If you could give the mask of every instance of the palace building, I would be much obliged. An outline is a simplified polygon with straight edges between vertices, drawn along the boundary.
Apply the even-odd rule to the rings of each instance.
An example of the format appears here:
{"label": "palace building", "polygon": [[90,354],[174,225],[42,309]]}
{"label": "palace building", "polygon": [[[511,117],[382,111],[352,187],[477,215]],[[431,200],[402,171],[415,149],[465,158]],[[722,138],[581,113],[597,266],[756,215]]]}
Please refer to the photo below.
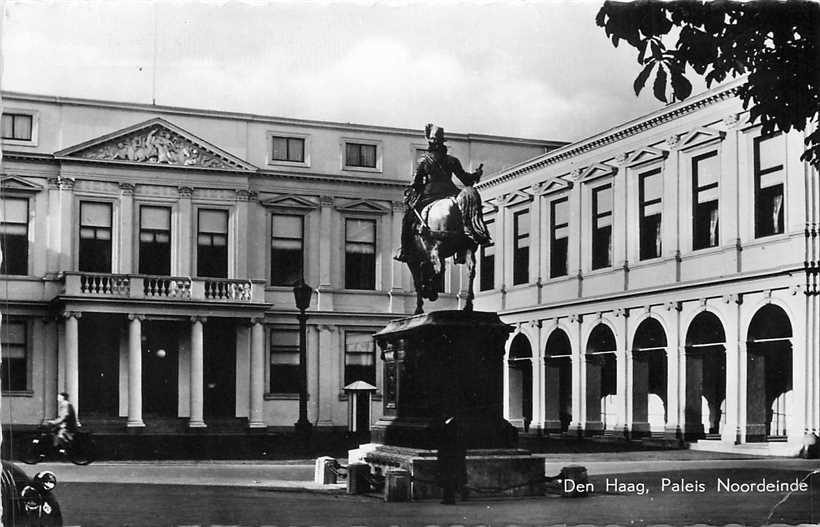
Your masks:
{"label": "palace building", "polygon": [[756,450],[766,453],[793,453],[799,450],[804,434],[820,429],[820,315],[818,301],[818,223],[820,188],[817,170],[800,160],[806,134],[796,132],[763,135],[760,126],[750,125],[736,93],[737,81],[511,167],[478,185],[496,242],[480,255],[477,309],[496,310],[516,328],[506,345],[505,415],[521,429],[549,434],[574,434],[627,437],[687,438],[695,448]]}
{"label": "palace building", "polygon": [[[426,145],[422,131],[148,105],[5,93],[3,99],[2,219],[2,422],[28,427],[56,412],[56,392],[68,391],[84,422],[99,420],[146,432],[174,421],[182,428],[292,429],[298,417],[298,326],[291,284],[301,276],[317,289],[307,313],[308,418],[319,430],[349,427],[346,386],[358,380],[376,387],[367,421],[374,422],[382,414],[383,370],[371,336],[390,320],[411,314],[416,304],[409,272],[391,257],[400,237],[403,192]],[[795,453],[806,432],[820,432],[820,303],[818,295],[820,184],[817,170],[800,160],[805,133],[763,135],[759,125],[751,125],[735,92],[738,80],[575,143],[448,133],[448,147],[469,171],[484,163],[484,179],[478,184],[494,243],[480,250],[476,291],[477,310],[496,311],[515,328],[505,347],[504,415],[525,434],[689,440],[694,448]],[[440,300],[426,309],[453,309],[462,303],[466,285],[461,266],[448,265]]]}
{"label": "palace building", "polygon": [[[84,425],[99,422],[122,429],[208,429],[291,429],[299,414],[298,327],[292,284],[301,276],[317,290],[307,313],[308,418],[318,429],[348,428],[347,385],[359,380],[376,387],[369,421],[381,416],[382,367],[371,336],[391,319],[411,313],[416,303],[409,272],[390,256],[398,243],[404,205],[401,198],[426,143],[421,123],[418,130],[278,118],[256,115],[12,93],[3,93],[2,174],[0,178],[0,232],[2,236],[2,423],[28,427],[56,414],[56,393],[68,392]],[[490,136],[449,133],[449,149],[469,170],[483,163],[487,174],[536,156],[565,143]],[[463,283],[459,266],[451,266],[440,286],[443,293],[437,307],[457,307]]]}

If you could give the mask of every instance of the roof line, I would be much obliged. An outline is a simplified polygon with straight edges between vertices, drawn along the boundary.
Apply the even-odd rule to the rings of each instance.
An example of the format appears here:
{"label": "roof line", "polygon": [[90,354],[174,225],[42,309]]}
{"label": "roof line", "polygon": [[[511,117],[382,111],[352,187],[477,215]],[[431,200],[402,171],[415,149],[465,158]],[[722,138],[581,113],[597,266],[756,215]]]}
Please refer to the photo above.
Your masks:
{"label": "roof line", "polygon": [[511,180],[520,175],[607,145],[624,138],[632,136],[670,121],[683,115],[733,96],[740,85],[746,81],[745,77],[703,92],[688,100],[667,106],[589,137],[561,147],[503,170],[492,178],[475,186],[479,188],[488,188]]}
{"label": "roof line", "polygon": [[[360,131],[364,132],[387,133],[417,137],[420,141],[424,140],[422,130],[386,126],[291,118],[249,113],[141,103],[69,97],[8,91],[1,91],[2,97],[5,101],[22,100],[80,106],[100,106],[104,107],[148,111],[158,113],[196,115],[206,117],[225,119],[235,119],[284,125],[310,126],[310,127]],[[472,133],[447,132],[448,138],[466,141],[478,141],[525,144],[549,147],[558,147],[568,143],[561,141]]]}

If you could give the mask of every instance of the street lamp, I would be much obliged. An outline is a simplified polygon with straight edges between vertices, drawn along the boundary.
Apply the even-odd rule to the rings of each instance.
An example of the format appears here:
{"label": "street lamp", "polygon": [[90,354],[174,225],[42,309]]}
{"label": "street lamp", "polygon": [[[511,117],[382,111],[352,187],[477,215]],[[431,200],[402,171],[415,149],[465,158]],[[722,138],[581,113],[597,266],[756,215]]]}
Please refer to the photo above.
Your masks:
{"label": "street lamp", "polygon": [[314,290],[301,277],[294,285],[293,290],[296,306],[299,311],[298,317],[299,323],[299,384],[300,388],[299,395],[299,418],[295,425],[296,431],[305,436],[309,434],[312,426],[307,417],[307,382],[306,359],[306,322],[308,317],[305,312],[309,305]]}

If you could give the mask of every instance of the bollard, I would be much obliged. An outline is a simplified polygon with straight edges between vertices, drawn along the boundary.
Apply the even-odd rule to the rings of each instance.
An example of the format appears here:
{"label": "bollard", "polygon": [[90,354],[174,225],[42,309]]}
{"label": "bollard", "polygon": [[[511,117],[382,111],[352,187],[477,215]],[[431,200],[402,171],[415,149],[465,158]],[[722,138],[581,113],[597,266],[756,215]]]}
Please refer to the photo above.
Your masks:
{"label": "bollard", "polygon": [[348,465],[348,471],[347,494],[360,494],[368,492],[370,489],[369,479],[370,473],[370,466],[365,463],[354,463]]}
{"label": "bollard", "polygon": [[410,475],[409,471],[402,469],[391,469],[387,471],[384,490],[384,498],[385,502],[404,502],[410,500]]}
{"label": "bollard", "polygon": [[562,468],[560,476],[562,483],[562,495],[566,497],[583,497],[587,496],[588,475],[585,467],[577,465],[571,465]]}
{"label": "bollard", "polygon": [[315,483],[324,485],[337,483],[337,476],[335,470],[338,465],[337,461],[333,458],[328,456],[323,456],[316,459],[315,463],[314,478]]}

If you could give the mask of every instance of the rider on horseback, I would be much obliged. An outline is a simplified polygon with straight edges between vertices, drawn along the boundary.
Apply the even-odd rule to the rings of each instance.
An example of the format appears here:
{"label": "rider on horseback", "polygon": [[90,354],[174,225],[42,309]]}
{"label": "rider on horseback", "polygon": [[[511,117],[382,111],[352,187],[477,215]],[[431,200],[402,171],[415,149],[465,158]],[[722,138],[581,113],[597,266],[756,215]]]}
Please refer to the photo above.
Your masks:
{"label": "rider on horseback", "polygon": [[[458,195],[459,190],[452,181],[453,174],[465,185],[472,185],[478,181],[482,174],[482,165],[473,173],[465,172],[460,162],[456,157],[448,155],[443,128],[428,123],[425,128],[425,133],[428,143],[428,150],[418,165],[413,182],[405,191],[405,203],[407,207],[403,220],[402,228],[401,245],[396,251],[393,259],[406,262],[415,256],[408,254],[408,248],[412,247],[411,238],[421,221],[420,212],[429,204],[437,200]],[[427,225],[421,225],[423,230]]]}

